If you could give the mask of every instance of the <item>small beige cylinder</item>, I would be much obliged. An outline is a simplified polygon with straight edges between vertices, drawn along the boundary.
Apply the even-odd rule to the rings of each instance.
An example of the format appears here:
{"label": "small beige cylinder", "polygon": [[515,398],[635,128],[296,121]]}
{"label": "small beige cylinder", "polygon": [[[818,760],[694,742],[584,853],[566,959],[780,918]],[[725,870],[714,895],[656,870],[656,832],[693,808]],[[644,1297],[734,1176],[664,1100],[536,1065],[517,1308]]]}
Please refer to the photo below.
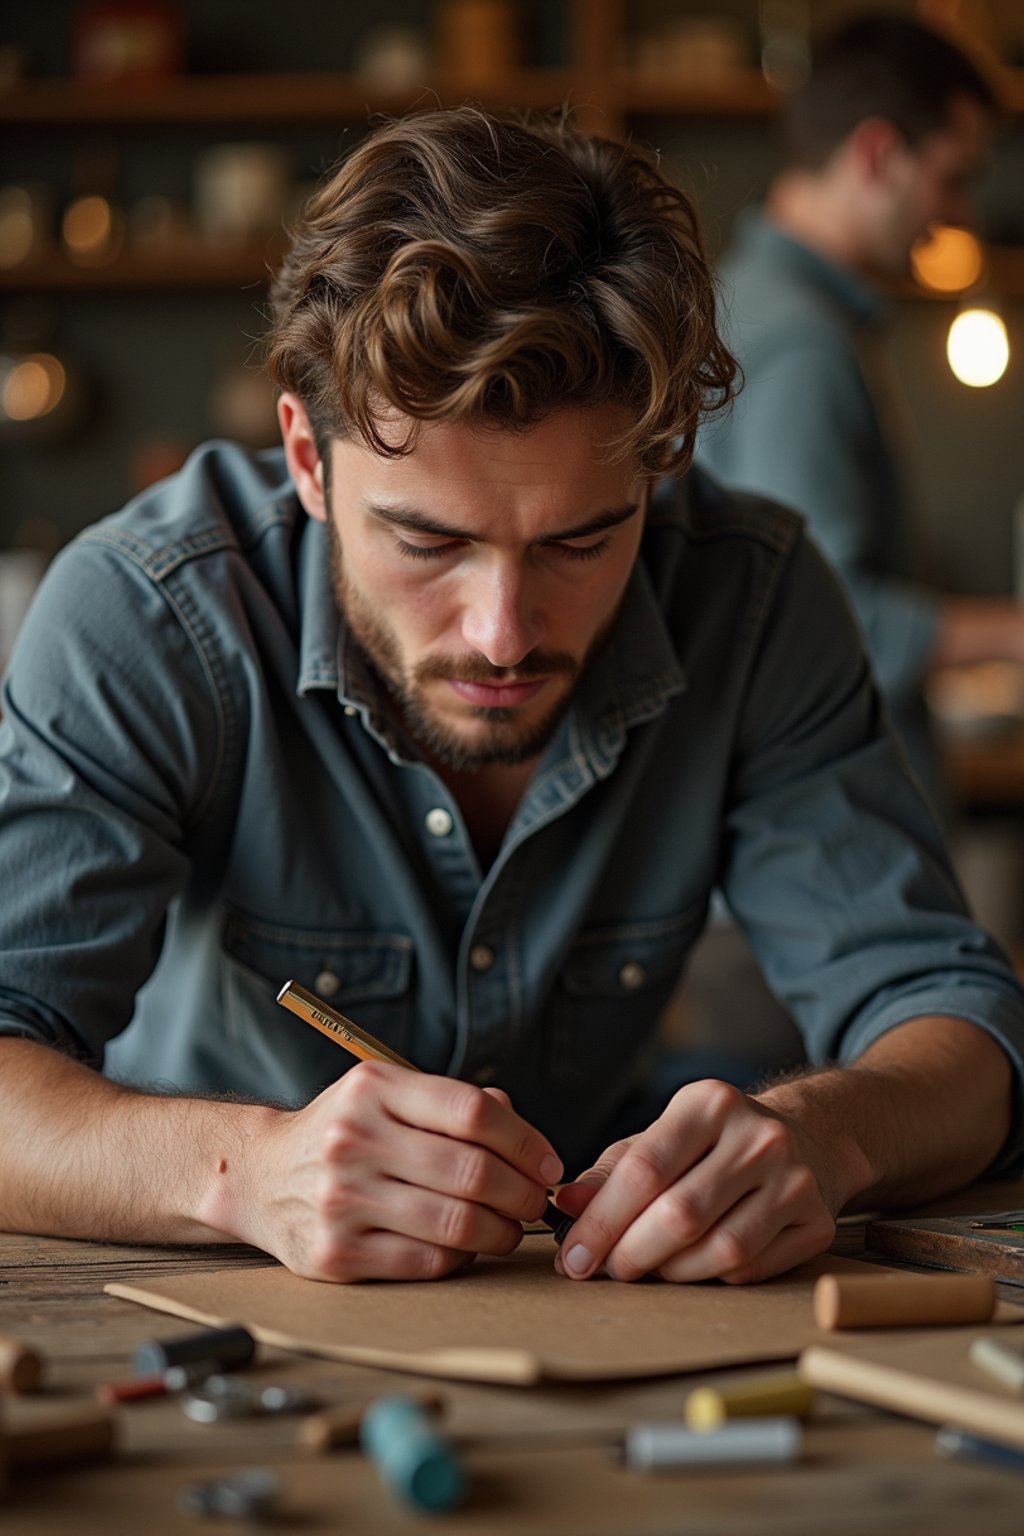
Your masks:
{"label": "small beige cylinder", "polygon": [[115,1441],[115,1423],[112,1414],[98,1408],[82,1408],[30,1426],[8,1427],[4,1436],[8,1463],[13,1467],[95,1460],[112,1454]]}
{"label": "small beige cylinder", "polygon": [[296,1441],[302,1447],[320,1455],[330,1450],[358,1444],[359,1431],[366,1404],[347,1406],[325,1409],[309,1415],[301,1420],[296,1431]]}
{"label": "small beige cylinder", "polygon": [[996,1308],[995,1284],[989,1277],[975,1274],[896,1275],[860,1276],[828,1274],[821,1276],[814,1287],[813,1308],[815,1322],[820,1329],[907,1327],[988,1322]]}
{"label": "small beige cylinder", "polygon": [[0,1335],[0,1390],[17,1393],[30,1392],[38,1385],[42,1375],[42,1359],[36,1351],[15,1337]]}

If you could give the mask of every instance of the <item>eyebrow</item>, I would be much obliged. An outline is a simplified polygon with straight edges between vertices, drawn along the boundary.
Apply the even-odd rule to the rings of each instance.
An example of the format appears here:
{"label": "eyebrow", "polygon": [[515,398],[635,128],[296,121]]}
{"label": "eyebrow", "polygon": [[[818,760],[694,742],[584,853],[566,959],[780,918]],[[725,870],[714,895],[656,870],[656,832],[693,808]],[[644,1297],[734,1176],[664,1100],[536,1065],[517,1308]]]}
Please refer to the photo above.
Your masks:
{"label": "eyebrow", "polygon": [[[441,522],[435,518],[413,507],[390,506],[374,503],[365,503],[366,509],[372,516],[392,525],[436,537],[457,540],[477,541],[477,535]],[[627,521],[639,510],[640,502],[634,502],[621,507],[604,510],[582,523],[544,536],[531,542],[540,546],[582,538],[606,531]]]}

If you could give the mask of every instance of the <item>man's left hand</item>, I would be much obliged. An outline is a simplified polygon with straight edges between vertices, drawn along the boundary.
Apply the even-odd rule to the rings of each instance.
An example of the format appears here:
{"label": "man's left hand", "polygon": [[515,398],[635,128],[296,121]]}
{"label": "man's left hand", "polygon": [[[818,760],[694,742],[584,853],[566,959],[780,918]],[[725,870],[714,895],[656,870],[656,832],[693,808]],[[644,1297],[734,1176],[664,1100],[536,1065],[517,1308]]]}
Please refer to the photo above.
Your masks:
{"label": "man's left hand", "polygon": [[725,1082],[710,1080],[689,1084],[677,1092],[658,1120],[643,1132],[611,1146],[579,1180],[559,1191],[558,1208],[578,1218],[556,1259],[556,1269],[574,1279],[585,1279],[602,1269],[614,1279],[633,1281],[651,1273],[678,1283],[718,1278],[730,1283],[760,1282],[822,1252],[833,1239],[838,1203],[828,1190],[836,1185],[828,1148],[813,1141],[798,1124]]}

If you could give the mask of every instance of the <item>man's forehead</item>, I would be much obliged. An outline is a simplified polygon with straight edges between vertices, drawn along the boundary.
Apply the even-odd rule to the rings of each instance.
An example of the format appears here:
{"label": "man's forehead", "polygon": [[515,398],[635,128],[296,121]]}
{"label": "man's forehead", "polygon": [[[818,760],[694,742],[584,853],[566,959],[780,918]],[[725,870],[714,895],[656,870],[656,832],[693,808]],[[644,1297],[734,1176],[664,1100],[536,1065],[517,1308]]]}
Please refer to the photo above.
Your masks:
{"label": "man's forehead", "polygon": [[594,413],[564,412],[522,432],[445,423],[425,423],[416,433],[410,452],[391,459],[350,438],[331,445],[339,487],[347,483],[350,497],[365,506],[381,509],[411,508],[425,513],[451,511],[453,506],[478,507],[481,493],[502,499],[549,501],[562,517],[568,502],[593,513],[636,499],[642,479],[638,465],[610,460],[608,449],[617,423]]}

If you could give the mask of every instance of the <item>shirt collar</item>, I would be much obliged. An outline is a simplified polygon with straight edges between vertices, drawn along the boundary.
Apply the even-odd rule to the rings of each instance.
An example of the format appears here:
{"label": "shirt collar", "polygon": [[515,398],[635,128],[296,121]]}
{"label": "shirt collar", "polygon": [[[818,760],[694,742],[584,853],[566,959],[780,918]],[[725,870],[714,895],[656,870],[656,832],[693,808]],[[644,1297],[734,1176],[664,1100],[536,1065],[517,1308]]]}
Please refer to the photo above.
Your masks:
{"label": "shirt collar", "polygon": [[341,619],[333,591],[329,547],[324,523],[306,517],[300,540],[297,573],[299,637],[299,661],[297,691],[302,696],[315,689],[337,689],[339,685],[339,642]]}
{"label": "shirt collar", "polygon": [[582,746],[599,774],[608,771],[623,748],[628,730],[663,713],[668,701],[686,688],[686,679],[659,605],[641,552],[632,572],[618,614],[608,638],[591,661],[579,686],[572,710]]}
{"label": "shirt collar", "polygon": [[822,254],[792,237],[772,222],[761,209],[747,209],[738,219],[742,242],[746,250],[813,285],[841,306],[860,325],[877,325],[884,317],[889,306],[879,292],[848,269],[830,260]]}

